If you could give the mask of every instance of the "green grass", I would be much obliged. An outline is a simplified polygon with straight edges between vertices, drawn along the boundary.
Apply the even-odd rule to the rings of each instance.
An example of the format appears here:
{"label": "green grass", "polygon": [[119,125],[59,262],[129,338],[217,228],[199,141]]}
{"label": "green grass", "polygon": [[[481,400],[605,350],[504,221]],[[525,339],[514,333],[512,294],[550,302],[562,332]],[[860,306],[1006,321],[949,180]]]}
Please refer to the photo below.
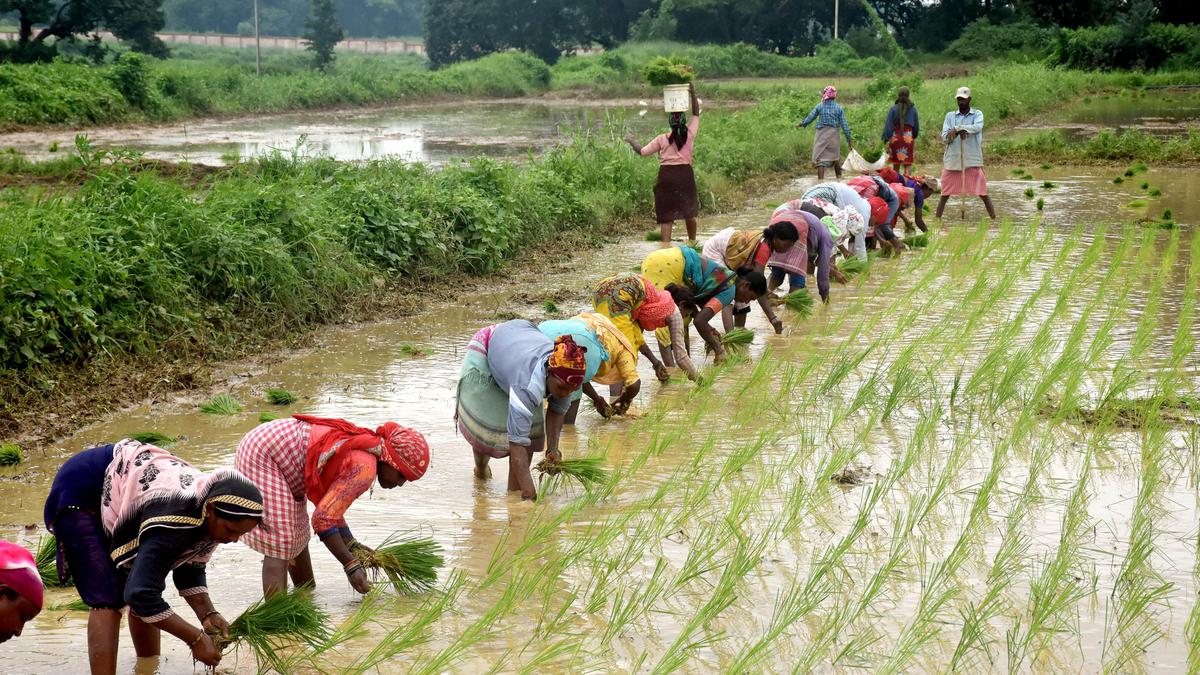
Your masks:
{"label": "green grass", "polygon": [[356,553],[356,557],[375,573],[378,578],[386,578],[396,591],[407,594],[425,593],[434,589],[438,576],[438,570],[445,564],[442,549],[433,539],[393,534],[370,553],[361,548]]}
{"label": "green grass", "polygon": [[234,396],[227,394],[218,394],[206,402],[200,405],[200,412],[207,414],[228,416],[240,413],[244,409],[241,404]]}
{"label": "green grass", "polygon": [[164,448],[176,442],[176,438],[161,433],[156,431],[143,431],[130,434],[128,438],[144,443]]}
{"label": "green grass", "polygon": [[543,302],[541,306],[544,312],[548,314],[555,315],[560,314],[560,309],[557,305],[553,300],[548,299]]}
{"label": "green grass", "polygon": [[290,672],[282,651],[290,645],[301,644],[317,647],[330,638],[329,616],[315,604],[310,587],[273,594],[270,598],[256,602],[230,623],[229,632],[233,644],[248,646],[254,653],[260,666],[269,665],[280,672]]}
{"label": "green grass", "polygon": [[0,466],[14,466],[18,465],[24,461],[24,457],[19,447],[14,444],[4,444],[0,446]]}
{"label": "green grass", "polygon": [[1024,192],[1025,197],[1030,199],[1035,198],[1036,194],[1033,188],[1027,188]]}
{"label": "green grass", "polygon": [[904,237],[904,243],[910,246],[918,248],[924,248],[929,246],[929,233],[921,233],[910,236]]}
{"label": "green grass", "polygon": [[268,389],[266,392],[266,399],[268,403],[275,405],[291,405],[297,401],[298,397],[288,391],[280,389]]}

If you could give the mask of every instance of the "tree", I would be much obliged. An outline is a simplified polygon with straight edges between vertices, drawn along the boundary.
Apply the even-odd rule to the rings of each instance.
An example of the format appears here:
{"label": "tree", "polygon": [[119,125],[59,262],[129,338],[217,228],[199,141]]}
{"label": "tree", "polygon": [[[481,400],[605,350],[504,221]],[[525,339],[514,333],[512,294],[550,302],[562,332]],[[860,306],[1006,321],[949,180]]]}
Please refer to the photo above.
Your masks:
{"label": "tree", "polygon": [[[52,52],[46,48],[46,40],[52,37],[61,40],[72,39],[76,36],[97,31],[101,27],[105,27],[120,39],[129,43],[133,49],[157,56],[164,56],[168,53],[165,46],[154,34],[164,26],[162,0],[0,0],[0,14],[15,12],[18,18],[19,32],[16,58],[20,59],[41,53]],[[35,32],[34,25],[43,26]]]}
{"label": "tree", "polygon": [[335,59],[334,49],[337,43],[345,39],[345,32],[338,20],[332,0],[312,0],[312,13],[305,23],[305,29],[304,39],[307,49],[313,53],[316,67],[322,70],[327,69]]}

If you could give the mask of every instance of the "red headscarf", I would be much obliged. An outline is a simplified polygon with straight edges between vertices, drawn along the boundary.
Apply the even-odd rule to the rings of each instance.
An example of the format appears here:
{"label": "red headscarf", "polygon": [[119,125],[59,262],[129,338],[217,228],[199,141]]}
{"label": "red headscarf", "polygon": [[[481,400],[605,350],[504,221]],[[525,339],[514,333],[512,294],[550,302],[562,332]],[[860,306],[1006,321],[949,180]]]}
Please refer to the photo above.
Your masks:
{"label": "red headscarf", "polygon": [[44,603],[44,588],[33,557],[29,551],[22,547],[13,543],[0,541],[0,584],[11,589],[41,610]]}
{"label": "red headscarf", "polygon": [[895,170],[890,167],[884,167],[878,171],[879,176],[885,180],[888,184],[901,182],[901,177]]}
{"label": "red headscarf", "polygon": [[305,463],[305,485],[309,494],[321,494],[320,473],[330,459],[339,452],[347,450],[364,450],[376,455],[383,461],[400,472],[406,480],[415,481],[422,477],[430,464],[430,450],[424,436],[416,431],[392,422],[387,422],[373,431],[358,426],[340,418],[324,418],[306,415],[294,415],[294,419],[329,428],[328,432],[318,436],[314,434],[315,441],[311,444]]}
{"label": "red headscarf", "polygon": [[548,361],[548,369],[550,373],[571,387],[577,388],[583,385],[587,367],[585,354],[586,348],[576,344],[570,335],[561,335],[555,341],[554,347]]}
{"label": "red headscarf", "polygon": [[890,210],[886,201],[879,197],[871,197],[867,200],[871,208],[871,225],[873,226],[887,223]]}
{"label": "red headscarf", "polygon": [[667,326],[667,320],[676,309],[676,305],[670,293],[656,288],[653,283],[643,277],[642,279],[645,290],[645,297],[640,305],[634,308],[632,316],[643,330],[653,330]]}

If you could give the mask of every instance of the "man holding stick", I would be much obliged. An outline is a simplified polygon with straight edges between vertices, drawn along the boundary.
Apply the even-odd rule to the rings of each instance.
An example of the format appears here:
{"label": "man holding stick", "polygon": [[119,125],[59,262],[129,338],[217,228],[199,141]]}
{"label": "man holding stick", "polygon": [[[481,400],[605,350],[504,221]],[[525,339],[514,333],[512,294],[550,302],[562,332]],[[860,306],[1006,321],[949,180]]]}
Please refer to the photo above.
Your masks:
{"label": "man holding stick", "polygon": [[[976,195],[980,197],[990,217],[996,219],[995,209],[987,193],[986,179],[983,169],[982,146],[984,119],[983,113],[971,107],[971,90],[967,87],[960,87],[956,94],[958,110],[946,113],[942,130],[942,138],[947,144],[943,159],[942,192],[935,215],[940,219],[950,197],[957,195],[962,199],[967,195]],[[965,220],[965,201],[960,201],[961,215]]]}

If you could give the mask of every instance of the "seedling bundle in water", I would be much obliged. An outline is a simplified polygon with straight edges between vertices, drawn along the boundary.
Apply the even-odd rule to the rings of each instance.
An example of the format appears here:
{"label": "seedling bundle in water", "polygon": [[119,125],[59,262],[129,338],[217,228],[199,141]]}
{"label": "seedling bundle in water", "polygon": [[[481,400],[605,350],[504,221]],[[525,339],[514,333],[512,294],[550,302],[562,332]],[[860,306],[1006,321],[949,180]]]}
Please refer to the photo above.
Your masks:
{"label": "seedling bundle in water", "polygon": [[229,638],[216,637],[217,647],[223,651],[231,645],[246,644],[254,652],[260,664],[267,663],[280,672],[287,672],[287,666],[280,653],[288,644],[303,643],[315,648],[328,641],[330,634],[328,615],[316,605],[310,588],[301,588],[286,592],[277,593],[252,605],[231,623],[229,629]]}
{"label": "seedling bundle in water", "polygon": [[39,540],[38,547],[34,557],[38,572],[44,585],[48,587],[62,587],[69,586],[59,576],[57,566],[57,543],[54,535],[49,534]]}
{"label": "seedling bundle in water", "polygon": [[537,470],[547,475],[554,476],[561,475],[576,481],[586,487],[593,484],[607,482],[609,475],[608,469],[603,468],[603,459],[599,457],[586,457],[553,461],[545,458],[536,466]]}
{"label": "seedling bundle in water", "polygon": [[285,390],[279,389],[267,389],[266,396],[268,402],[275,405],[289,405],[296,402],[298,399],[295,395]]}
{"label": "seedling bundle in water", "polygon": [[156,431],[135,432],[127,437],[141,443],[153,445],[164,448],[175,442],[177,439]]}
{"label": "seedling bundle in water", "polygon": [[868,263],[856,257],[853,257],[842,261],[838,263],[838,269],[847,276],[850,276],[863,273],[868,270]]}
{"label": "seedling bundle in water", "polygon": [[660,87],[671,85],[687,84],[693,81],[695,74],[694,69],[688,64],[677,58],[660,56],[652,60],[642,71],[643,76],[651,86]]}
{"label": "seedling bundle in water", "polygon": [[376,577],[385,577],[396,590],[402,593],[421,593],[431,591],[437,582],[438,570],[445,563],[441,546],[432,539],[423,537],[402,537],[394,533],[372,552],[362,548],[355,550],[355,557],[374,573]]}
{"label": "seedling bundle in water", "polygon": [[783,299],[783,304],[791,310],[796,312],[804,317],[809,316],[813,310],[814,302],[812,295],[806,290],[800,289],[790,293]]}
{"label": "seedling bundle in water", "polygon": [[241,412],[242,406],[238,400],[229,394],[219,394],[200,406],[200,411],[207,414],[222,415],[233,415]]}
{"label": "seedling bundle in water", "polygon": [[24,458],[18,446],[14,444],[5,444],[0,447],[0,466],[14,466],[20,464]]}
{"label": "seedling bundle in water", "polygon": [[753,343],[755,335],[753,331],[745,328],[733,328],[722,336],[721,342],[725,347],[743,348]]}
{"label": "seedling bundle in water", "polygon": [[919,248],[927,247],[929,243],[929,236],[927,232],[904,238],[904,243],[909,246]]}

